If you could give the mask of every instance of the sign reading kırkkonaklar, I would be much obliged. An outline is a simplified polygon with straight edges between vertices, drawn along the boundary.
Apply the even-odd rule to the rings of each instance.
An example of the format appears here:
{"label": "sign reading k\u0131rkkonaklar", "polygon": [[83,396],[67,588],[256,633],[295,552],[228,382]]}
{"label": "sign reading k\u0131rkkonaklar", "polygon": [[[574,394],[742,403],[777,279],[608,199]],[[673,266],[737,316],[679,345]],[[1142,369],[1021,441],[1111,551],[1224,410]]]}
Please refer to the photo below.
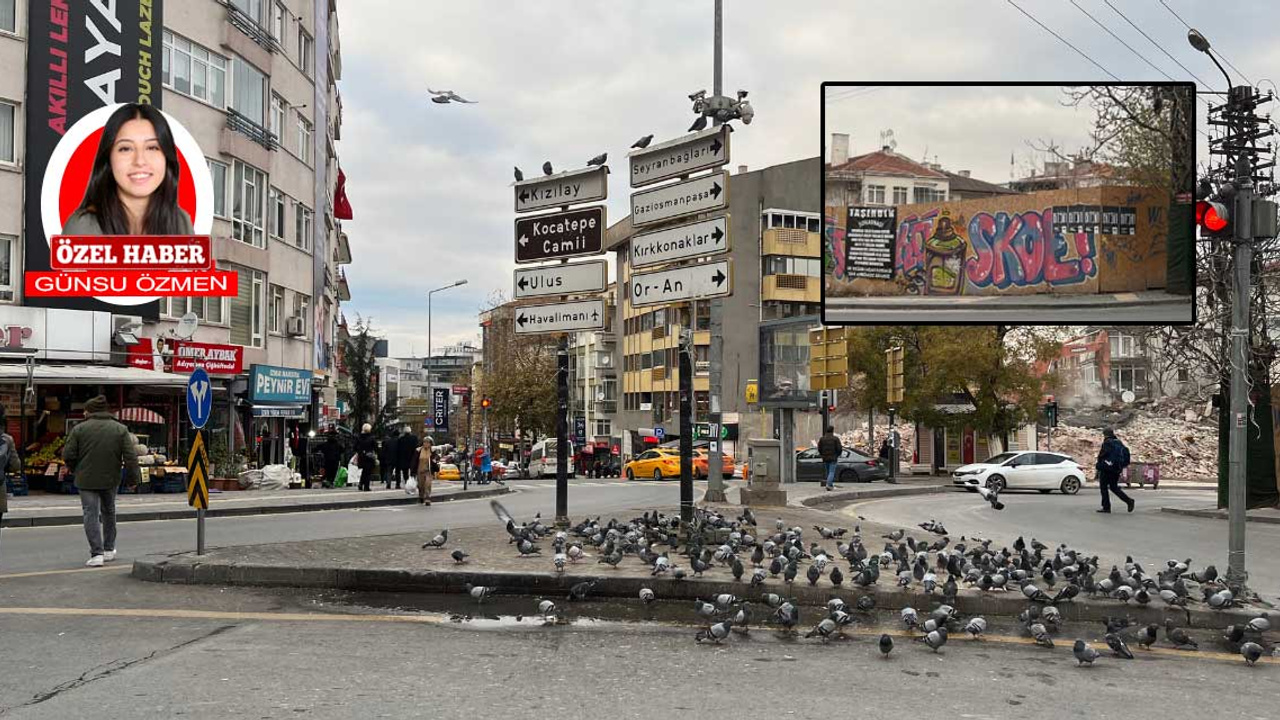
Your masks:
{"label": "sign reading k\u0131rkkonaklar", "polygon": [[897,222],[896,208],[892,206],[852,206],[848,208],[846,223],[846,276],[859,277],[888,280],[893,278],[894,262],[893,256]]}

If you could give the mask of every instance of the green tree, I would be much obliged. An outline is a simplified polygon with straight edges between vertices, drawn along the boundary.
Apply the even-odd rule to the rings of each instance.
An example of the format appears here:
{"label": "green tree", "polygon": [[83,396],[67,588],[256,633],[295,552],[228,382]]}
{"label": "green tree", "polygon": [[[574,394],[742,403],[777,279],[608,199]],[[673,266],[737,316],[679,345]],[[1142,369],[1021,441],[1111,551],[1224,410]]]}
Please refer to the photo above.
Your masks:
{"label": "green tree", "polygon": [[346,399],[350,408],[349,417],[353,430],[358,431],[367,422],[381,424],[386,423],[386,408],[376,409],[377,384],[376,379],[377,368],[374,359],[374,344],[377,339],[372,333],[372,320],[357,319],[354,330],[344,344],[343,359],[346,373],[350,379],[351,389]]}

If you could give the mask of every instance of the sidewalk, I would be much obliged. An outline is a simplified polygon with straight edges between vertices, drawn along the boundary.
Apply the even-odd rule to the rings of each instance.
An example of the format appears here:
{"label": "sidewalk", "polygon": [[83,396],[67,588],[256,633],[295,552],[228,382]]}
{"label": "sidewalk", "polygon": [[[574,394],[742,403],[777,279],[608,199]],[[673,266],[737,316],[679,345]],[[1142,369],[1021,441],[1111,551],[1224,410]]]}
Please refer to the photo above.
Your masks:
{"label": "sidewalk", "polygon": [[803,482],[786,486],[789,504],[824,509],[829,505],[867,499],[929,494],[948,491],[951,487],[951,478],[946,476],[903,475],[898,477],[897,483],[892,484],[884,482],[862,483],[836,483],[834,490],[826,491],[823,484],[818,482]]}
{"label": "sidewalk", "polygon": [[[1184,508],[1162,507],[1160,512],[1202,518],[1228,520],[1228,510],[1215,507],[1197,508]],[[1246,521],[1267,524],[1280,524],[1280,508],[1260,508],[1246,511]]]}
{"label": "sidewalk", "polygon": [[[418,499],[400,490],[384,490],[379,482],[376,489],[366,493],[350,488],[223,492],[211,490],[207,517],[289,513],[414,504]],[[15,528],[81,524],[83,518],[78,495],[43,494],[9,498],[9,511],[3,517],[3,528]],[[117,496],[117,522],[129,522],[189,518],[193,512],[183,494],[123,494]],[[437,481],[433,484],[433,503],[493,496],[511,492],[510,488],[500,485],[477,486],[473,484],[465,493],[461,482]]]}

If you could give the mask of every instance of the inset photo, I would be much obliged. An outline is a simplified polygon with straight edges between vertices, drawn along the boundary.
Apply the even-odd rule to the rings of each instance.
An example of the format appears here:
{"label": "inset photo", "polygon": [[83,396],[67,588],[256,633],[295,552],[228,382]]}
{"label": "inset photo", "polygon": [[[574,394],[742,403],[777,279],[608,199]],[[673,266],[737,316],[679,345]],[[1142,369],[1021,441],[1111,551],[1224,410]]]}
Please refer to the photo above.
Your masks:
{"label": "inset photo", "polygon": [[823,83],[822,90],[825,230],[822,309],[824,324],[1096,324],[1184,324],[1194,322],[1195,87],[1190,83],[1003,84]]}

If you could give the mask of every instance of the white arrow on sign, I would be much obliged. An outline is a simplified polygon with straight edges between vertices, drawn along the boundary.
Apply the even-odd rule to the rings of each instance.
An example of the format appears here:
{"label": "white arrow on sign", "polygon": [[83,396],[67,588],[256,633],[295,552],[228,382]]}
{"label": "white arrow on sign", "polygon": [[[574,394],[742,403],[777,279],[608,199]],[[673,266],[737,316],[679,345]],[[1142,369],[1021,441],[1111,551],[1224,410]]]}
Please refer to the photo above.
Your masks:
{"label": "white arrow on sign", "polygon": [[520,334],[531,334],[555,332],[571,332],[603,329],[605,325],[605,302],[601,299],[595,299],[561,303],[522,306],[515,309],[515,333]]}
{"label": "white arrow on sign", "polygon": [[629,153],[630,175],[630,185],[634,188],[726,164],[729,160],[729,134],[732,126],[722,125],[718,127],[697,132],[651,147]]}
{"label": "white arrow on sign", "polygon": [[606,289],[607,262],[603,260],[594,260],[571,264],[560,264],[537,267],[516,269],[514,275],[514,299],[524,298],[602,292]]}
{"label": "white arrow on sign", "polygon": [[729,260],[717,261],[646,273],[633,273],[628,282],[628,297],[633,307],[644,306],[732,295],[731,264]]}
{"label": "white arrow on sign", "polygon": [[636,227],[660,222],[687,215],[721,209],[728,205],[728,172],[721,171],[716,173],[635,193],[631,197],[632,226]]}
{"label": "white arrow on sign", "polygon": [[608,166],[599,166],[555,174],[514,183],[515,209],[517,213],[607,199],[607,184]]}
{"label": "white arrow on sign", "polygon": [[630,243],[630,265],[634,268],[650,266],[694,258],[722,254],[729,250],[728,216],[721,216],[634,236]]}

